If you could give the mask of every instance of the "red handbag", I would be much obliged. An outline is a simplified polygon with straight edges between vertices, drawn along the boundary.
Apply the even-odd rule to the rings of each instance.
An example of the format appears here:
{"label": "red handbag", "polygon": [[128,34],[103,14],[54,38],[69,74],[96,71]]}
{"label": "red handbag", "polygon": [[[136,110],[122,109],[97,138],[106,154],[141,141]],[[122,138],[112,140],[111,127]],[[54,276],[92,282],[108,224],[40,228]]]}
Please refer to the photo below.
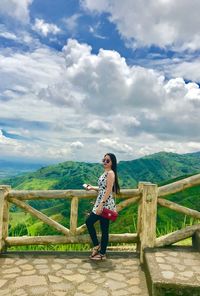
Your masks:
{"label": "red handbag", "polygon": [[114,221],[117,219],[118,215],[119,214],[115,211],[105,208],[103,208],[103,210],[101,214],[101,217]]}

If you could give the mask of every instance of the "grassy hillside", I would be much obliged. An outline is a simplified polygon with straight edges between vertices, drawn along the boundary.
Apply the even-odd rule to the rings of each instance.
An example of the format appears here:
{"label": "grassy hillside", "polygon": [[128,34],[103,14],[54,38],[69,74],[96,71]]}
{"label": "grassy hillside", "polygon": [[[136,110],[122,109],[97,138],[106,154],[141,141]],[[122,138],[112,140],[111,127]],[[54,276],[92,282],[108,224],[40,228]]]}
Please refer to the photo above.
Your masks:
{"label": "grassy hillside", "polygon": [[160,152],[154,154],[131,161],[123,161],[119,163],[119,175],[123,176],[121,182],[123,187],[126,187],[129,183],[131,187],[135,186],[138,181],[149,181],[155,183],[157,183],[171,179],[181,176],[190,174],[194,174],[200,172],[200,153],[186,154],[181,155],[173,153]]}
{"label": "grassy hillside", "polygon": [[0,185],[2,183],[11,185],[14,189],[78,189],[82,188],[82,184],[85,182],[95,182],[102,171],[102,168],[100,164],[96,164],[77,162],[68,161],[68,162],[61,163],[59,164],[41,168],[35,172],[29,173],[22,176],[16,177],[0,180]]}

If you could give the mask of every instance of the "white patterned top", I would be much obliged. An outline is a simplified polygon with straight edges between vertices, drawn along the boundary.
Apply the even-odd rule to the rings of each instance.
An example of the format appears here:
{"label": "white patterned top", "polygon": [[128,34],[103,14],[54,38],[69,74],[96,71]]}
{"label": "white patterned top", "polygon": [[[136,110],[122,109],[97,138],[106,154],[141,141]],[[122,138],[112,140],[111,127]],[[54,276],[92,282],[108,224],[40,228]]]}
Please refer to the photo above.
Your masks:
{"label": "white patterned top", "polygon": [[[107,185],[107,178],[108,172],[104,172],[99,178],[98,180],[98,184],[99,188],[98,195],[96,201],[92,210],[92,212],[96,214],[96,210],[98,207],[106,191]],[[113,197],[112,192],[111,192],[106,202],[105,201],[104,207],[109,209],[114,210],[116,211],[116,207],[115,202]]]}

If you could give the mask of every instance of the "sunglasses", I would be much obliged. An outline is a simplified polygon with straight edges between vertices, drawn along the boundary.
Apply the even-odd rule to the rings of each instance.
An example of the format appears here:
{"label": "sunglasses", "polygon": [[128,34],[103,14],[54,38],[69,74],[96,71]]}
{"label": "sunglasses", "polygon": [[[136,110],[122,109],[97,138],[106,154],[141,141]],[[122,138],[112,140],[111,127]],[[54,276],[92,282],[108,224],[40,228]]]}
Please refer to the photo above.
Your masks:
{"label": "sunglasses", "polygon": [[110,163],[110,160],[108,159],[102,159],[103,164],[104,163],[108,163],[106,164]]}

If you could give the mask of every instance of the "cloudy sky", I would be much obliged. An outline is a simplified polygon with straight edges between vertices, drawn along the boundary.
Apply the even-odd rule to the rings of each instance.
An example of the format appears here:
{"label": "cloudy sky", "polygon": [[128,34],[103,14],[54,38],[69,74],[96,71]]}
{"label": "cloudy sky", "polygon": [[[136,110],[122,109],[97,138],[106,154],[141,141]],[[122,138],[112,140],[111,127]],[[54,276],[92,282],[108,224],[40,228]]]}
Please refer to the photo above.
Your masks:
{"label": "cloudy sky", "polygon": [[160,151],[183,153],[200,151],[200,91],[199,87],[200,79],[200,20],[199,16],[200,0],[156,0],[122,0],[104,0],[0,0],[0,158],[20,159],[48,163],[53,163],[68,160],[99,162],[105,152],[114,152],[119,160],[130,160]]}

